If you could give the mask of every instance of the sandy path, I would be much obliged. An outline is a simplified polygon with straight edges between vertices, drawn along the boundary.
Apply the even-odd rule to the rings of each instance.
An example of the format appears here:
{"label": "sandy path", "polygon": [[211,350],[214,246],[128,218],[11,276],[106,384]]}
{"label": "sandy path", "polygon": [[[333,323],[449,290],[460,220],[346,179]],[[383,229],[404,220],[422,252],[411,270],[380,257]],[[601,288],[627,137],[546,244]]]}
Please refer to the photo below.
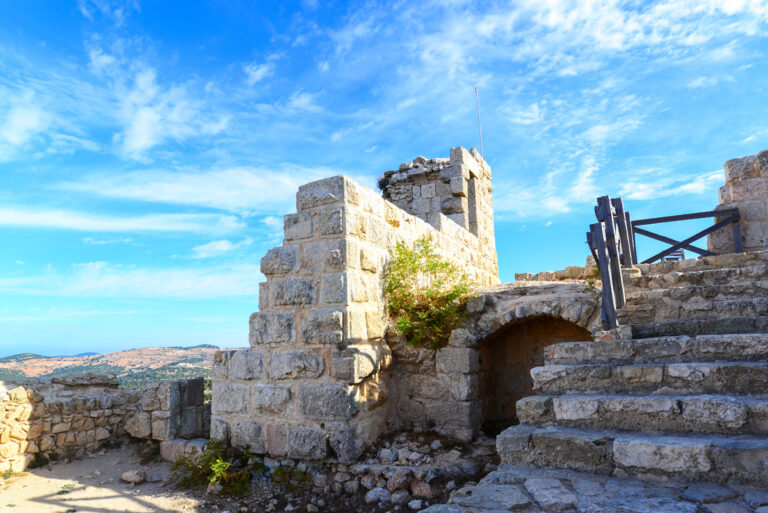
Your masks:
{"label": "sandy path", "polygon": [[109,451],[71,463],[55,463],[46,468],[32,470],[6,480],[0,479],[0,513],[115,513],[120,512],[143,513],[203,513],[197,500],[177,490],[172,486],[163,487],[161,483],[144,483],[132,489],[119,479],[124,471],[141,469],[149,476],[166,477],[169,473],[169,465],[165,463],[140,465],[133,454],[133,446]]}

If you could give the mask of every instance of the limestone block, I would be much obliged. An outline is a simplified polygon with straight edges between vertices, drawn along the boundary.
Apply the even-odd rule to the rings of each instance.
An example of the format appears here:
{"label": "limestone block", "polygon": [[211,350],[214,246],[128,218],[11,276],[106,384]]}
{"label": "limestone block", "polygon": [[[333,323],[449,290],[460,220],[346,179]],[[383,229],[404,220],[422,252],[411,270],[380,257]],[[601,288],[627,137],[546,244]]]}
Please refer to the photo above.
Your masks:
{"label": "limestone block", "polygon": [[454,373],[470,373],[477,372],[479,368],[479,355],[478,351],[468,348],[462,348],[446,347],[439,350],[436,355],[437,370],[441,373],[451,374]]}
{"label": "limestone block", "polygon": [[764,150],[757,154],[757,159],[756,166],[760,172],[760,176],[768,177],[768,150]]}
{"label": "limestone block", "polygon": [[168,411],[180,408],[182,401],[182,396],[179,381],[175,381],[173,382],[165,382],[160,384],[157,389],[157,395],[159,404],[161,410],[166,410]]}
{"label": "limestone block", "polygon": [[378,340],[383,338],[386,332],[387,324],[388,319],[382,311],[365,311],[366,329],[366,338],[370,340]]}
{"label": "limestone block", "polygon": [[764,222],[756,222],[743,224],[743,245],[745,250],[756,250],[768,247],[768,221]]}
{"label": "limestone block", "polygon": [[435,428],[438,432],[454,434],[456,437],[459,433],[451,430],[458,427],[470,428],[468,434],[471,439],[471,430],[479,425],[479,413],[475,402],[471,401],[464,402],[450,401],[430,401],[425,404],[427,417],[435,424]]}
{"label": "limestone block", "polygon": [[234,351],[218,351],[214,354],[213,363],[212,376],[215,378],[223,378],[228,376],[228,371],[229,361]]}
{"label": "limestone block", "polygon": [[28,402],[28,398],[26,390],[20,386],[15,388],[8,391],[7,394],[11,402],[16,403],[24,403]]}
{"label": "limestone block", "polygon": [[302,336],[302,342],[309,344],[340,344],[343,340],[343,314],[342,310],[334,309],[313,309],[303,313],[301,328]]}
{"label": "limestone block", "polygon": [[285,240],[289,241],[312,238],[313,236],[313,220],[311,216],[305,214],[297,213],[284,216],[284,232]]}
{"label": "limestone block", "polygon": [[[175,438],[180,426],[180,412],[175,412],[160,410],[152,412],[152,439],[161,441]],[[97,432],[96,437],[99,438],[99,430],[104,428],[97,428]]]}
{"label": "limestone block", "polygon": [[434,197],[436,193],[435,182],[430,182],[432,183],[425,184],[421,186],[420,196],[425,199]]}
{"label": "limestone block", "polygon": [[248,389],[247,385],[218,382],[214,380],[212,388],[212,406],[214,414],[221,412],[232,412],[232,413],[244,411],[248,403],[247,399],[248,395]]}
{"label": "limestone block", "polygon": [[340,431],[333,433],[330,438],[330,444],[332,449],[340,463],[345,464],[352,463],[360,457],[364,451],[365,447],[365,441],[358,436],[354,428],[350,427]]}
{"label": "limestone block", "polygon": [[479,380],[477,374],[463,374],[459,375],[450,375],[446,376],[452,398],[458,401],[467,401],[476,399],[479,395]]}
{"label": "limestone block", "polygon": [[286,428],[284,424],[280,423],[271,423],[266,425],[266,452],[273,457],[281,457],[287,455],[287,449]]}
{"label": "limestone block", "polygon": [[163,460],[174,463],[180,459],[184,454],[187,440],[181,439],[174,439],[160,442],[160,456]]}
{"label": "limestone block", "polygon": [[731,201],[736,202],[751,201],[749,200],[765,201],[768,196],[768,177],[762,177],[750,178],[737,181],[731,185]]}
{"label": "limestone block", "polygon": [[141,438],[146,439],[150,438],[152,431],[152,423],[150,414],[146,412],[139,412],[130,417],[126,423],[125,428],[128,434],[136,438]]}
{"label": "limestone block", "polygon": [[[345,199],[345,190],[348,184],[345,178],[341,176],[337,176],[320,180],[301,186],[297,194],[297,206],[300,211],[316,207],[330,204],[343,202]],[[350,190],[349,200],[352,202],[353,191]]]}
{"label": "limestone block", "polygon": [[558,420],[584,420],[598,418],[598,410],[600,403],[597,399],[579,397],[573,398],[566,396],[561,397],[557,397],[553,399],[553,408],[555,416]]}
{"label": "limestone block", "polygon": [[335,208],[328,210],[324,210],[317,213],[314,218],[318,236],[329,236],[342,234],[344,230],[344,211],[340,208]]}
{"label": "limestone block", "polygon": [[266,344],[277,344],[290,343],[295,341],[294,313],[254,313],[250,319],[250,332],[249,337],[251,346],[256,346]]}
{"label": "limestone block", "polygon": [[463,176],[455,176],[450,178],[450,192],[455,196],[461,196],[466,197],[468,194],[468,189],[467,180],[465,180]]}
{"label": "limestone block", "polygon": [[729,183],[735,180],[741,180],[758,176],[759,170],[756,154],[745,157],[728,160],[724,165],[726,183]]}
{"label": "limestone block", "polygon": [[477,346],[477,341],[476,337],[471,334],[468,330],[461,328],[459,329],[455,329],[451,332],[449,340],[449,345],[453,347],[460,348],[471,348]]}
{"label": "limestone block", "polygon": [[332,304],[336,303],[347,304],[347,288],[346,277],[344,273],[339,273],[337,274],[331,274],[323,276],[321,280],[321,292],[320,299],[323,304]]}
{"label": "limestone block", "polygon": [[346,328],[345,341],[348,343],[355,343],[367,340],[367,328],[366,313],[357,308],[355,309],[348,309],[346,315]]}
{"label": "limestone block", "polygon": [[295,246],[283,246],[270,249],[261,260],[260,265],[261,272],[266,276],[285,275],[298,269],[298,248]]}
{"label": "limestone block", "polygon": [[256,421],[251,421],[239,420],[232,423],[231,428],[231,444],[235,447],[242,449],[246,449],[256,454],[262,454],[266,452],[266,446],[262,424]]}
{"label": "limestone block", "polygon": [[326,240],[307,243],[303,245],[301,252],[300,266],[303,273],[312,274],[343,271],[346,267],[347,263],[347,242],[341,238],[334,240]]}
{"label": "limestone block", "polygon": [[652,471],[677,472],[706,472],[713,468],[707,454],[709,445],[705,442],[689,441],[682,439],[669,441],[665,443],[628,437],[619,437],[613,443],[613,456],[616,464],[628,468],[639,468]]}
{"label": "limestone block", "polygon": [[269,356],[268,371],[269,377],[277,379],[316,378],[322,375],[324,370],[324,362],[322,356],[316,352],[311,350],[276,350]]}
{"label": "limestone block", "polygon": [[211,420],[210,431],[210,435],[211,439],[220,441],[229,439],[229,425],[224,419],[217,417],[212,417]]}
{"label": "limestone block", "polygon": [[359,410],[355,397],[355,388],[337,384],[312,384],[310,385],[302,385],[299,390],[299,396],[300,410],[303,416],[312,420],[330,420],[347,421],[356,415]]}
{"label": "limestone block", "polygon": [[747,421],[748,410],[746,406],[741,402],[733,398],[727,397],[722,398],[694,396],[682,399],[683,418],[692,422],[706,423],[714,426],[735,429],[742,427]]}
{"label": "limestone block", "polygon": [[48,435],[43,435],[40,440],[39,446],[40,452],[49,452],[55,448],[55,442],[52,436]]}
{"label": "limestone block", "polygon": [[291,388],[286,386],[262,385],[255,385],[251,388],[250,403],[250,412],[259,414],[282,413],[286,408],[291,398]]}
{"label": "limestone block", "polygon": [[467,486],[458,490],[451,494],[451,499],[453,503],[466,508],[479,508],[497,511],[504,511],[521,509],[526,508],[531,505],[531,501],[523,491],[520,486],[512,485],[479,485],[477,486]]}
{"label": "limestone block", "polygon": [[327,451],[327,441],[325,435],[319,430],[306,426],[287,426],[287,444],[288,448],[287,453],[289,458],[312,460],[320,460],[326,457]]}
{"label": "limestone block", "polygon": [[111,434],[107,429],[102,427],[98,427],[95,431],[95,440],[97,441],[101,441],[110,438]]}
{"label": "limestone block", "polygon": [[181,381],[180,383],[182,395],[182,406],[191,406],[202,405],[204,402],[204,395],[205,381],[203,377],[190,379]]}
{"label": "limestone block", "polygon": [[380,369],[384,360],[389,352],[389,348],[384,344],[375,344],[366,343],[362,344],[356,344],[348,346],[342,350],[334,352],[332,359],[332,369],[333,377],[351,384],[355,384],[360,383],[372,375]]}
{"label": "limestone block", "polygon": [[229,364],[229,375],[230,379],[241,379],[245,380],[256,379],[261,379],[265,376],[264,361],[264,352],[251,349],[240,349],[232,352]]}
{"label": "limestone block", "polygon": [[528,478],[525,482],[525,487],[544,511],[551,512],[555,512],[571,510],[576,505],[577,497],[564,486],[562,482],[556,479],[540,478]]}
{"label": "limestone block", "polygon": [[297,306],[315,304],[317,295],[315,284],[311,278],[286,278],[270,282],[269,292],[270,296],[269,300],[271,305],[280,306]]}
{"label": "limestone block", "polygon": [[372,250],[364,248],[360,250],[360,270],[367,271],[373,273],[377,273],[381,266],[380,262],[380,258],[378,254]]}

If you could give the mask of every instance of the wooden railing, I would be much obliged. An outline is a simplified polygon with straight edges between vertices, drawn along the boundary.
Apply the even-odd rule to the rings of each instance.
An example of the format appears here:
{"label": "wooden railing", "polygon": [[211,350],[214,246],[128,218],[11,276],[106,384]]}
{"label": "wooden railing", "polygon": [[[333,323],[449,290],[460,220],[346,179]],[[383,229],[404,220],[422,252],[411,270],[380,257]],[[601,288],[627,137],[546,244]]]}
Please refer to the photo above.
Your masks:
{"label": "wooden railing", "polygon": [[[602,316],[603,324],[606,329],[618,328],[617,310],[623,307],[626,301],[621,269],[638,263],[636,243],[636,235],[642,235],[670,245],[670,247],[642,261],[642,263],[651,263],[684,249],[703,256],[710,256],[716,254],[691,244],[695,241],[731,224],[732,226],[735,252],[742,253],[742,248],[739,222],[740,216],[738,209],[721,210],[653,218],[632,221],[629,212],[625,211],[622,198],[598,197],[595,212],[598,222],[590,225],[590,230],[587,234],[587,241],[598,267],[602,282]],[[726,218],[705,229],[681,241],[664,236],[639,227],[647,225],[706,218],[709,217],[724,217]]]}

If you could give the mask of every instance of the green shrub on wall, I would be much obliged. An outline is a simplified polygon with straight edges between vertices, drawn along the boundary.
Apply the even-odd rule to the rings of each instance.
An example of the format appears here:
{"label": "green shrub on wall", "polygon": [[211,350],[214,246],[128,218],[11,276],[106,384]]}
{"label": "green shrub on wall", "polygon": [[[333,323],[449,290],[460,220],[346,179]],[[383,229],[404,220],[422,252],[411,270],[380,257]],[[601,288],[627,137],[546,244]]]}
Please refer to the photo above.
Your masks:
{"label": "green shrub on wall", "polygon": [[454,264],[440,257],[434,250],[431,237],[424,236],[416,241],[412,249],[401,242],[397,244],[392,254],[392,258],[385,275],[385,291],[387,298],[389,314],[393,318],[397,332],[412,346],[438,349],[446,345],[451,331],[461,326],[466,316],[466,302],[470,295],[470,284],[466,275],[459,270]]}

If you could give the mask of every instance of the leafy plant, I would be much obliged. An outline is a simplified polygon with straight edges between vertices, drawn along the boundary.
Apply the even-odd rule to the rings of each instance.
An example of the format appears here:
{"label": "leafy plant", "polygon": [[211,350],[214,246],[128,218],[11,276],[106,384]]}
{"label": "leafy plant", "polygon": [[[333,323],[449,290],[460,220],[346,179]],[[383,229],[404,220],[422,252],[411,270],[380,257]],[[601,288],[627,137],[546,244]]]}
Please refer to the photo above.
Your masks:
{"label": "leafy plant", "polygon": [[592,267],[592,271],[585,279],[587,284],[583,290],[583,292],[592,294],[596,296],[600,295],[603,292],[597,287],[597,283],[601,278],[599,269],[596,264]]}
{"label": "leafy plant", "polygon": [[136,448],[135,453],[138,457],[140,461],[140,463],[145,465],[150,463],[154,461],[159,457],[160,453],[160,447],[159,443],[155,441],[150,440]]}
{"label": "leafy plant", "polygon": [[[254,460],[248,452],[243,454],[225,446],[221,441],[209,440],[202,451],[198,453],[185,453],[171,468],[175,478],[179,478],[179,486],[183,488],[194,488],[209,485],[221,485],[223,494],[230,495],[242,495],[248,492],[251,475],[259,473],[264,469],[262,460]],[[234,465],[231,461],[237,461],[239,465]]]}
{"label": "leafy plant", "polygon": [[389,313],[395,321],[396,330],[410,346],[438,349],[446,345],[451,331],[461,326],[466,316],[466,302],[470,295],[470,284],[466,275],[459,270],[453,263],[440,257],[434,250],[431,237],[425,236],[418,239],[412,249],[402,243],[398,243],[393,252],[391,261],[385,274],[385,292],[387,297]]}
{"label": "leafy plant", "polygon": [[8,469],[2,472],[2,478],[5,480],[7,480],[11,478],[14,474],[14,472],[10,469]]}
{"label": "leafy plant", "polygon": [[57,493],[59,495],[65,495],[71,493],[71,491],[75,488],[75,484],[64,484],[66,485],[62,485],[60,489]]}
{"label": "leafy plant", "polygon": [[117,449],[121,448],[124,443],[124,440],[116,439],[110,440],[105,440],[101,442],[100,447],[102,449]]}

